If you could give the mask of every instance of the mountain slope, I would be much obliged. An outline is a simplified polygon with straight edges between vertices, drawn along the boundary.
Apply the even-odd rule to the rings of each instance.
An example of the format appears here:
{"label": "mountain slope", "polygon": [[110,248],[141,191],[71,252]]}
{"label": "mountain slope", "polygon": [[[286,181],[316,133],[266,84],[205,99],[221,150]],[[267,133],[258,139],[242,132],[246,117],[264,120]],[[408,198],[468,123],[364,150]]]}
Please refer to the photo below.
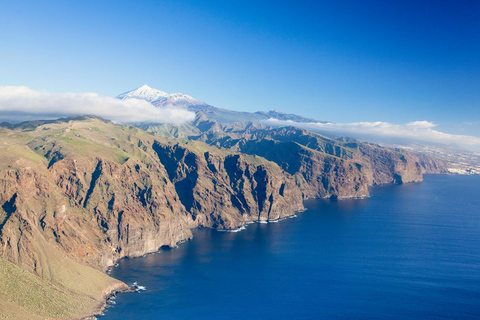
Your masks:
{"label": "mountain slope", "polygon": [[272,118],[284,121],[309,122],[319,122],[319,121],[293,114],[286,114],[276,110],[265,112],[261,111],[257,112],[244,112],[236,111],[214,107],[183,93],[173,93],[169,94],[159,90],[151,88],[145,85],[136,89],[118,95],[117,98],[122,100],[135,98],[145,100],[157,107],[177,106],[184,107],[193,112],[201,112],[206,115],[209,119],[228,123],[242,121],[253,121],[257,122],[267,120]]}

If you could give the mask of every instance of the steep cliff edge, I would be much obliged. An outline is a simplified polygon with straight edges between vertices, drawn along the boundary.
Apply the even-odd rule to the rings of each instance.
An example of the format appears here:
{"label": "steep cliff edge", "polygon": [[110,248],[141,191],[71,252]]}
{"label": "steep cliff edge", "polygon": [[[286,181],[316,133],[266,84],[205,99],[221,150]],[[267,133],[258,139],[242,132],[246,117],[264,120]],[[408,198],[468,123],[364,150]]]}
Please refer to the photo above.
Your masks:
{"label": "steep cliff edge", "polygon": [[[276,163],[283,169],[294,177],[305,198],[315,197],[324,198],[361,198],[369,195],[368,186],[392,183],[398,184],[422,181],[424,173],[438,173],[445,172],[445,163],[425,156],[419,156],[406,151],[384,148],[377,145],[346,138],[336,140],[310,131],[294,127],[271,128],[255,123],[242,123],[222,124],[207,118],[200,113],[193,125],[200,133],[189,138],[203,141],[211,145],[253,155],[258,155]],[[156,132],[161,134],[162,130],[157,128]]]}
{"label": "steep cliff edge", "polygon": [[196,142],[163,144],[155,142],[153,147],[167,171],[171,180],[174,184],[179,196],[186,208],[192,215],[198,226],[225,229],[237,228],[249,222],[275,220],[292,215],[303,208],[301,193],[295,185],[294,180],[277,165],[262,158],[228,152]]}
{"label": "steep cliff edge", "polygon": [[[124,284],[110,278],[102,272],[123,256],[133,257],[156,251],[163,246],[172,246],[191,237],[190,228],[199,226],[229,229],[236,228],[254,220],[272,220],[291,215],[303,208],[301,196],[292,179],[275,164],[259,157],[244,156],[232,151],[223,151],[200,142],[193,144],[172,142],[155,138],[136,128],[120,126],[97,119],[87,119],[80,121],[61,121],[43,124],[22,130],[1,129],[0,140],[2,145],[0,171],[0,256],[7,266],[21,269],[17,273],[28,272],[39,283],[53,290],[51,295],[39,295],[37,306],[29,305],[29,296],[7,299],[0,304],[0,308],[9,309],[17,305],[16,315],[31,312],[32,317],[74,318],[84,316],[98,305],[109,290],[125,288]],[[29,290],[33,292],[37,290],[34,284]],[[42,305],[54,305],[44,310]],[[0,292],[0,295],[9,296],[8,292]],[[53,303],[44,299],[58,299]],[[9,283],[5,277],[0,282]]]}
{"label": "steep cliff edge", "polygon": [[[355,141],[338,141],[295,128],[274,129],[252,124],[232,124],[227,128],[215,122],[200,118],[194,131],[200,134],[187,140],[163,138],[129,126],[121,126],[95,118],[84,118],[32,123],[0,130],[0,276],[0,310],[13,310],[18,318],[30,312],[30,318],[80,318],[95,309],[110,290],[122,289],[126,286],[102,273],[119,258],[140,256],[191,238],[191,228],[200,227],[223,229],[235,229],[254,221],[270,221],[290,216],[303,209],[302,199],[309,197],[351,198],[368,196],[368,187],[375,184],[419,181],[426,170],[443,170],[434,160]],[[19,277],[31,279],[26,283],[28,295],[12,295],[7,292]],[[47,288],[43,296],[37,288]]]}

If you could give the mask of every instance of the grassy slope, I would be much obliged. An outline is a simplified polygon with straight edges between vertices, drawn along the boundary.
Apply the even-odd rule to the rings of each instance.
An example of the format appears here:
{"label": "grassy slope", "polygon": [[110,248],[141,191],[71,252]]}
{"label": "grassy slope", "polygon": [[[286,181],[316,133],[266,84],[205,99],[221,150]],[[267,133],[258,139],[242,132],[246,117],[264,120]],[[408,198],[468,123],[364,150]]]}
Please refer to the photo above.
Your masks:
{"label": "grassy slope", "polygon": [[[8,261],[0,256],[0,319],[73,319],[85,317],[98,310],[103,303],[105,295],[113,289],[119,289],[124,288],[124,284],[93,268],[80,264],[65,256],[53,245],[49,244],[42,236],[37,236],[35,249],[41,257],[38,268],[42,270],[42,278]],[[30,167],[36,170],[44,170],[50,161],[43,156],[41,151],[34,151],[35,145],[51,141],[57,142],[57,146],[61,146],[61,152],[68,154],[99,156],[121,163],[136,155],[127,153],[128,146],[123,147],[121,140],[128,140],[128,135],[138,130],[120,127],[116,127],[98,120],[92,120],[83,122],[74,122],[67,124],[47,124],[28,131],[1,129],[0,134],[0,170]],[[119,137],[119,141],[111,139],[105,130],[110,130],[116,128],[114,134]],[[0,208],[0,224],[6,214]]]}
{"label": "grassy slope", "polygon": [[[88,315],[102,303],[103,291],[110,286],[114,285],[116,281],[97,270],[81,265],[70,260],[68,270],[63,266],[57,266],[57,270],[63,269],[76,274],[69,282],[67,287],[59,283],[44,279],[0,257],[0,319],[71,319],[80,318]],[[93,285],[89,290],[85,290],[86,285]],[[75,290],[75,284],[84,287]]]}

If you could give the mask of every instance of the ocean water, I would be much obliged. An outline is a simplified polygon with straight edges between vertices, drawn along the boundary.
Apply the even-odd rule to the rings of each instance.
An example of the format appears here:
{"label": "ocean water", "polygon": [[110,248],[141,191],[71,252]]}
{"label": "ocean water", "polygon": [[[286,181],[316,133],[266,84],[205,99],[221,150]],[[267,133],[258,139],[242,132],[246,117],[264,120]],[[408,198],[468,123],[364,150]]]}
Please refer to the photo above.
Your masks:
{"label": "ocean water", "polygon": [[374,187],[370,198],[361,200],[310,200],[306,202],[307,211],[294,218],[275,223],[250,225],[243,231],[234,233],[209,230],[194,230],[194,239],[177,247],[141,258],[121,260],[111,275],[130,284],[136,281],[146,287],[145,291],[117,295],[115,306],[107,309],[102,319],[365,319],[480,319],[480,176],[440,176],[426,176],[424,183],[393,186]]}

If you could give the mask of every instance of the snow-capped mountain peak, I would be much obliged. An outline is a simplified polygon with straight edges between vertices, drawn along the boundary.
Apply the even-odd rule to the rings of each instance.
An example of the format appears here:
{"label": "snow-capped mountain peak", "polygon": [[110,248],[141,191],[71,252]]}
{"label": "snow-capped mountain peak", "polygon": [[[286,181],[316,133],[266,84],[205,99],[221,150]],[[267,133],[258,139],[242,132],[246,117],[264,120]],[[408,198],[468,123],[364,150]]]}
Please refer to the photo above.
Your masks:
{"label": "snow-capped mountain peak", "polygon": [[172,93],[153,102],[151,103],[157,106],[164,106],[168,105],[181,106],[204,105],[206,104],[202,102],[201,102],[186,94],[180,93]]}
{"label": "snow-capped mountain peak", "polygon": [[202,106],[206,104],[186,94],[180,93],[173,93],[169,94],[165,92],[152,88],[147,85],[143,85],[137,89],[120,94],[117,98],[122,100],[129,99],[133,98],[140,99],[147,101],[158,107],[162,107],[170,105],[187,107],[190,106]]}
{"label": "snow-capped mountain peak", "polygon": [[151,103],[155,101],[164,97],[168,96],[168,93],[155,89],[152,88],[147,85],[144,85],[134,90],[129,91],[121,94],[117,96],[117,98],[122,100],[134,98],[139,99],[145,100]]}

